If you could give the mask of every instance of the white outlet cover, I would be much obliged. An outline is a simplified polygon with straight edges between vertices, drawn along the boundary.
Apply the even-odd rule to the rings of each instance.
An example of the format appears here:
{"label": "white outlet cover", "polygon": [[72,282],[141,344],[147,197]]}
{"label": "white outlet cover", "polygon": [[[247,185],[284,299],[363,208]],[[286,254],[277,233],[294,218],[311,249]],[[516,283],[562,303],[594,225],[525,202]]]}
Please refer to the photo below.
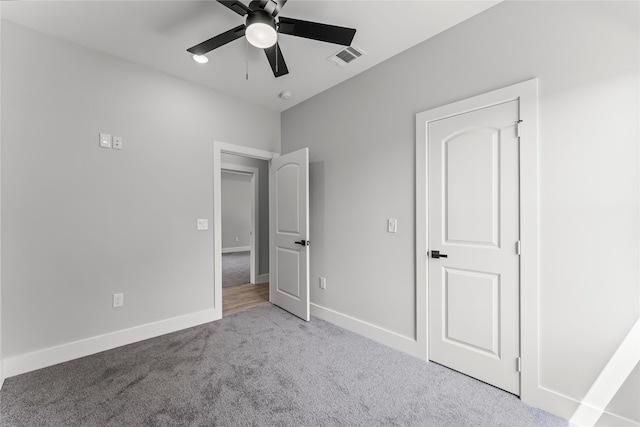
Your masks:
{"label": "white outlet cover", "polygon": [[122,307],[124,304],[124,297],[123,293],[115,293],[117,294],[113,294],[113,308],[115,308]]}
{"label": "white outlet cover", "polygon": [[113,143],[112,148],[120,150],[122,149],[123,139],[123,138],[118,136],[114,136],[113,139]]}
{"label": "white outlet cover", "polygon": [[208,230],[208,219],[197,219],[197,230],[200,231]]}
{"label": "white outlet cover", "polygon": [[99,135],[99,141],[100,147],[105,148],[111,148],[111,134],[101,133]]}

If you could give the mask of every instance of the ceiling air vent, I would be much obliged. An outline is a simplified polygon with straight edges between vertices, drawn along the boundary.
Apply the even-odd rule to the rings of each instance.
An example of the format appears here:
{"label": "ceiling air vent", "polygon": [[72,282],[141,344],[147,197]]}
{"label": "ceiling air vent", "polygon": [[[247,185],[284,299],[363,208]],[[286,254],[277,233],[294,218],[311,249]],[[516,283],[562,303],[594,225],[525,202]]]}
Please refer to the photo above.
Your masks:
{"label": "ceiling air vent", "polygon": [[349,46],[342,49],[327,59],[339,66],[345,66],[349,63],[366,53],[362,50],[354,46]]}

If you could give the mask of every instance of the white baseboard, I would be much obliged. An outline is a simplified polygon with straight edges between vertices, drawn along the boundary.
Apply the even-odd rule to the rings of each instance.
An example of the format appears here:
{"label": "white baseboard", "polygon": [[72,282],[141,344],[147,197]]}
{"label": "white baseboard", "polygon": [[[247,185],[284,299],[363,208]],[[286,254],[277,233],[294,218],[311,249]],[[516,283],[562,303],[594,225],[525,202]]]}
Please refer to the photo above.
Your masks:
{"label": "white baseboard", "polygon": [[[349,330],[384,344],[422,359],[427,355],[421,354],[419,344],[414,340],[380,327],[319,305],[312,303],[310,305],[312,315]],[[546,388],[539,386],[535,394],[528,399],[522,398],[524,402],[565,419],[570,419],[580,404],[577,400]],[[640,427],[640,423],[618,415],[605,411],[597,425],[602,426]]]}
{"label": "white baseboard", "polygon": [[214,309],[208,309],[202,311],[155,322],[135,327],[48,348],[29,353],[6,358],[2,361],[3,365],[2,371],[6,378],[43,368],[93,354],[162,335],[213,321],[219,319]]}
{"label": "white baseboard", "polygon": [[570,420],[576,413],[578,409],[593,411],[596,416],[590,418],[598,421],[594,423],[583,424],[578,420],[571,420],[572,425],[582,427],[604,426],[627,427],[640,427],[640,423],[622,416],[606,411],[602,408],[591,407],[587,408],[578,400],[543,386],[539,386],[534,399],[523,399],[524,402],[530,405],[544,410],[563,419]]}
{"label": "white baseboard", "polygon": [[426,355],[420,354],[419,347],[415,339],[410,338],[342,313],[311,303],[310,306],[312,315],[341,327],[347,329],[391,347],[420,358],[425,359]]}
{"label": "white baseboard", "polygon": [[243,246],[239,247],[234,247],[222,248],[222,253],[242,252],[251,250],[251,247],[249,246]]}
{"label": "white baseboard", "polygon": [[636,427],[640,426],[640,422],[632,420],[628,418],[613,414],[609,412],[605,411],[602,415],[596,426],[609,427],[607,426],[626,427]]}
{"label": "white baseboard", "polygon": [[269,282],[270,278],[270,277],[269,273],[265,274],[262,274],[257,276],[256,279],[256,284]]}

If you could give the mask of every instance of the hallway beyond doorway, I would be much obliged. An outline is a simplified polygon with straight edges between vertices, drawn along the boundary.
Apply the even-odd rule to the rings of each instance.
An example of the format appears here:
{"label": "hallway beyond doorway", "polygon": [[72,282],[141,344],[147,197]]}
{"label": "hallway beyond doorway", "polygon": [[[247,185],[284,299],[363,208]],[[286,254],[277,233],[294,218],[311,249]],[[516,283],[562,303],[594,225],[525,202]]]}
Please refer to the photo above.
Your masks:
{"label": "hallway beyond doorway", "polygon": [[222,253],[222,286],[223,288],[250,283],[250,251],[243,251],[239,252]]}

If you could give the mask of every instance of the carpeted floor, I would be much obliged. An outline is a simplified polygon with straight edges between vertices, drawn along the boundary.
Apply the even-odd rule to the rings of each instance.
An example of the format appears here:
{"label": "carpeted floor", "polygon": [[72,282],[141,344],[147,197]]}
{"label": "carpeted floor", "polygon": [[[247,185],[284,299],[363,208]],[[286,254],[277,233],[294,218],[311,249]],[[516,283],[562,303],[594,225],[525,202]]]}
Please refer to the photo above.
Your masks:
{"label": "carpeted floor", "polygon": [[250,283],[250,251],[245,251],[241,252],[234,252],[222,254],[222,287],[224,288],[232,286]]}
{"label": "carpeted floor", "polygon": [[315,318],[307,323],[273,306],[269,305],[232,315],[218,321],[8,379],[0,393],[0,426],[275,426],[566,426],[568,422],[528,406],[512,395],[433,363],[425,362]]}

